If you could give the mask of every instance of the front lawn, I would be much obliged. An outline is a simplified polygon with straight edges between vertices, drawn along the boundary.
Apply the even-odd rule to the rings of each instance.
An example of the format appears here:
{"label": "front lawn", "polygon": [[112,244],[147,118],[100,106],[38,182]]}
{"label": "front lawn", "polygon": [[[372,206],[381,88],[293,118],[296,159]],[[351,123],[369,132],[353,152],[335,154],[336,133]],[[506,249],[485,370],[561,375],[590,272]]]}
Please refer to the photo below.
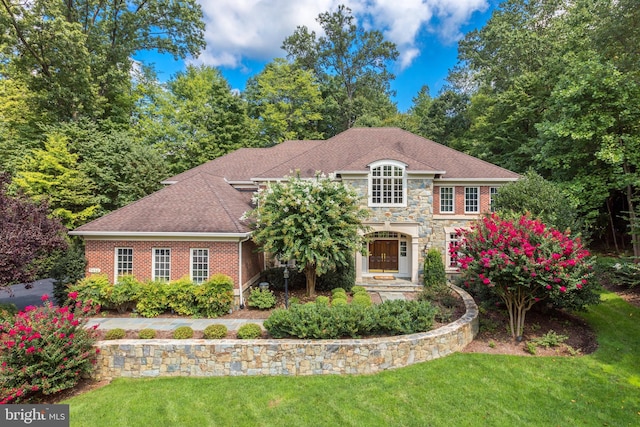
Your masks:
{"label": "front lawn", "polygon": [[594,354],[582,357],[534,357],[475,354],[459,354],[401,369],[368,376],[177,378],[138,380],[119,379],[107,386],[62,402],[71,404],[71,426],[228,426],[338,425],[367,426],[475,426],[480,425],[517,426],[615,426],[638,425],[640,419],[640,309],[629,305],[613,293],[603,292],[603,303],[590,309],[585,317],[597,332],[600,347]]}

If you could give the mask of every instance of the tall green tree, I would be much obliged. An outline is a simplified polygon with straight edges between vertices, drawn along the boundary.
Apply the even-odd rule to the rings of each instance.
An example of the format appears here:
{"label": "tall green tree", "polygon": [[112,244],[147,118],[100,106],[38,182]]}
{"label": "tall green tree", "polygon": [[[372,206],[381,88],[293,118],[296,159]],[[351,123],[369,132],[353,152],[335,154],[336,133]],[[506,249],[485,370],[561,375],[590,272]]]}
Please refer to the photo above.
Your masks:
{"label": "tall green tree", "polygon": [[639,74],[638,10],[636,2],[628,0],[579,0],[568,2],[560,0],[507,0],[494,14],[485,27],[468,35],[460,44],[458,73],[450,77],[472,76],[474,90],[466,114],[471,126],[464,136],[464,149],[470,153],[521,173],[531,167],[545,177],[562,184],[578,201],[579,216],[586,222],[594,236],[602,235],[606,229],[615,230],[620,217],[626,217],[626,228],[636,255],[640,255],[640,241],[636,234],[638,222],[636,160],[638,130],[637,126]]}
{"label": "tall green tree", "polygon": [[61,0],[39,0],[24,2],[0,0],[0,26],[3,42],[2,59],[9,64],[8,70],[14,78],[22,79],[30,90],[37,94],[40,114],[45,114],[53,121],[73,120],[81,117],[104,118],[126,122],[133,106],[130,83],[130,74],[133,56],[144,49],[173,54],[177,58],[184,58],[188,55],[196,56],[204,46],[202,12],[197,0],[126,0],[105,2],[100,0],[65,1]]}
{"label": "tall green tree", "polygon": [[248,103],[249,115],[260,122],[261,134],[265,136],[269,144],[274,144],[286,140],[323,139],[323,134],[318,129],[322,114],[323,105],[320,88],[316,81],[312,72],[294,67],[282,58],[276,58],[270,63],[266,65],[263,71],[248,80],[244,96]]}
{"label": "tall green tree", "polygon": [[170,175],[168,166],[161,154],[155,148],[136,138],[131,130],[103,123],[99,124],[86,120],[81,120],[50,127],[46,132],[63,135],[67,138],[69,151],[79,156],[78,168],[93,185],[93,190],[102,212],[109,212],[141,198],[161,188],[160,182]]}
{"label": "tall green tree", "polygon": [[465,93],[448,88],[443,89],[435,99],[430,96],[428,86],[423,86],[413,100],[413,105],[408,112],[412,126],[411,131],[424,137],[448,146],[455,145],[456,140],[462,136],[469,128],[466,110],[470,99]]}
{"label": "tall green tree", "polygon": [[315,294],[316,277],[340,266],[347,266],[350,258],[363,249],[363,233],[365,229],[362,223],[369,213],[364,209],[360,208],[356,192],[343,184],[318,175],[313,179],[302,179],[298,177],[290,177],[285,181],[271,184],[257,194],[257,207],[246,215],[255,221],[254,241],[264,252],[276,255],[282,260],[295,260],[299,270],[304,271],[306,278],[307,294],[311,296]]}
{"label": "tall green tree", "polygon": [[140,111],[135,128],[138,136],[148,144],[154,146],[165,158],[171,173],[179,173],[242,147],[255,145],[254,128],[248,117],[245,103],[242,98],[233,93],[228,83],[217,69],[209,66],[188,66],[184,72],[179,73],[164,86],[153,79],[145,81],[146,86],[139,88],[144,95],[140,101]]}
{"label": "tall green tree", "polygon": [[68,146],[69,140],[61,134],[50,134],[45,142],[45,148],[34,150],[31,155],[24,160],[14,180],[14,184],[26,194],[36,201],[47,200],[52,210],[53,216],[60,219],[67,228],[72,229],[97,216],[100,212],[99,200],[94,195],[94,184],[78,166],[79,155],[70,152]]}
{"label": "tall green tree", "polygon": [[288,58],[294,60],[296,65],[305,70],[312,70],[323,87],[323,97],[329,101],[328,106],[332,109],[325,112],[326,118],[331,120],[326,133],[331,136],[351,127],[361,115],[368,114],[366,98],[376,98],[381,94],[389,98],[392,93],[390,83],[395,77],[389,70],[390,64],[398,58],[398,51],[393,43],[385,40],[381,32],[375,30],[367,31],[357,25],[350,9],[342,5],[334,12],[321,13],[317,19],[324,32],[324,36],[319,36],[305,26],[298,27],[293,34],[284,40],[282,47],[287,53]]}

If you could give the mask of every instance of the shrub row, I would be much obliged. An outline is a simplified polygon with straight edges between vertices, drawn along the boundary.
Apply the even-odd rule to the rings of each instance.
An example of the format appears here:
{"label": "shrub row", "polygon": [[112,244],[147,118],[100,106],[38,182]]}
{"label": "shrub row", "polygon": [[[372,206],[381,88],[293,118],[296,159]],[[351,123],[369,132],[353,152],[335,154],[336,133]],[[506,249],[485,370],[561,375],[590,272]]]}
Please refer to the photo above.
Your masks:
{"label": "shrub row", "polygon": [[[252,339],[259,338],[262,334],[262,329],[259,324],[251,323],[241,325],[237,332],[238,339]],[[226,337],[228,330],[226,326],[222,324],[214,324],[206,327],[203,332],[204,339],[221,339]],[[175,329],[172,334],[172,338],[177,339],[191,339],[194,335],[194,330],[188,326],[182,326]],[[121,328],[115,328],[108,331],[105,335],[105,340],[112,340],[123,339],[126,335],[126,331]],[[142,329],[139,333],[139,339],[153,339],[156,335],[156,331],[152,329]]]}
{"label": "shrub row", "polygon": [[91,301],[105,309],[114,309],[121,313],[134,310],[143,317],[155,317],[171,310],[180,315],[200,317],[216,317],[228,313],[233,301],[233,282],[230,277],[222,274],[215,274],[207,281],[201,284],[196,284],[187,278],[180,279],[172,282],[139,282],[132,276],[122,276],[116,284],[111,284],[105,275],[92,275],[80,281],[69,288],[69,292],[77,292],[79,300]]}
{"label": "shrub row", "polygon": [[305,339],[325,339],[349,337],[355,338],[372,335],[396,335],[416,333],[431,330],[437,310],[427,301],[411,301],[398,300],[387,301],[379,305],[367,306],[354,304],[334,305],[330,307],[322,304],[292,305],[288,310],[282,309],[276,309],[264,323],[264,326],[272,337],[277,338],[291,337]]}

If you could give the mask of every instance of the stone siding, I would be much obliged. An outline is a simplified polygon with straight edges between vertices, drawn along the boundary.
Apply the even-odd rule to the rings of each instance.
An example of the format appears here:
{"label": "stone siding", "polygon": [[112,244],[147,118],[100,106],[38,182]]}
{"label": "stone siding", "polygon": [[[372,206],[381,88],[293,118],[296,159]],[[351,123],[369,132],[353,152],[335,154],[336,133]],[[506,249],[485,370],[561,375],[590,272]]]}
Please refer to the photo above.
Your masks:
{"label": "stone siding", "polygon": [[388,369],[397,368],[442,357],[460,350],[473,340],[478,331],[478,311],[473,299],[461,289],[454,288],[463,298],[466,308],[464,316],[452,323],[432,331],[410,335],[365,339],[320,340],[267,339],[259,340],[137,340],[101,341],[95,344],[100,350],[94,375],[96,379],[110,379],[118,377],[199,376],[307,375],[326,374],[372,374]]}

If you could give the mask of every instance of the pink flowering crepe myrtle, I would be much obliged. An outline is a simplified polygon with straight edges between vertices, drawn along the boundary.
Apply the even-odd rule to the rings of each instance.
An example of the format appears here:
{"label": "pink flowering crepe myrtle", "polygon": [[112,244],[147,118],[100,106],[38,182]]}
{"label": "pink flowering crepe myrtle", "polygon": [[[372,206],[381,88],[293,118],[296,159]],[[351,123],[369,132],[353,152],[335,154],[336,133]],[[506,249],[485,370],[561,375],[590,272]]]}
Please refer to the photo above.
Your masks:
{"label": "pink flowering crepe myrtle", "polygon": [[47,295],[42,295],[43,307],[28,306],[12,319],[0,323],[0,404],[27,402],[37,393],[45,395],[52,394],[75,385],[81,377],[92,369],[97,351],[93,346],[95,339],[95,328],[85,329],[89,316],[96,312],[97,308],[90,302],[77,301],[77,293],[69,293],[70,305],[61,307],[54,306]]}
{"label": "pink flowering crepe myrtle", "polygon": [[525,215],[514,221],[502,219],[495,213],[478,221],[468,229],[456,230],[460,240],[451,244],[449,249],[451,257],[458,264],[466,286],[477,283],[487,287],[504,302],[509,312],[511,333],[516,338],[522,336],[526,312],[536,303],[552,297],[555,299],[568,297],[572,292],[579,292],[587,284],[591,274],[591,261],[589,252],[583,248],[579,238],[574,239],[563,233]]}

